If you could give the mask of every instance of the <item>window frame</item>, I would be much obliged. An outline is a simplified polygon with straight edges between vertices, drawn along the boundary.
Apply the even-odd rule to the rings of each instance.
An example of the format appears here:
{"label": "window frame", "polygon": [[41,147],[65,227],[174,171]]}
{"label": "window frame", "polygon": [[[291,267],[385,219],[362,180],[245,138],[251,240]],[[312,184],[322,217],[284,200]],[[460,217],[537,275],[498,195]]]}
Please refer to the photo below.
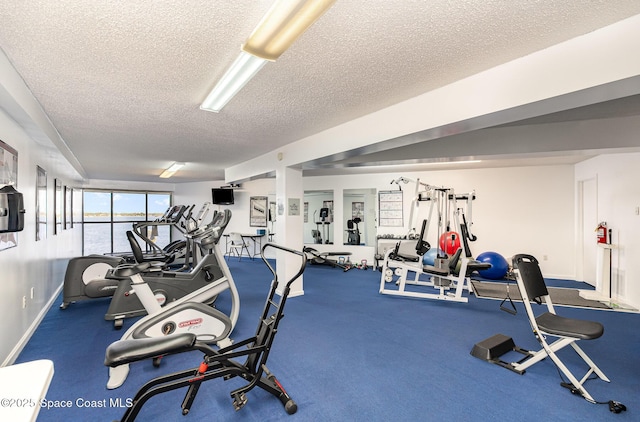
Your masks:
{"label": "window frame", "polygon": [[[156,219],[155,213],[151,220],[149,218],[149,195],[167,195],[169,198],[169,206],[173,206],[173,192],[169,191],[135,190],[119,189],[84,188],[82,194],[82,254],[85,255],[85,227],[97,224],[108,224],[110,236],[110,251],[99,252],[105,254],[110,254],[123,251],[114,251],[114,224],[119,224],[126,223],[132,225],[143,221],[152,221]],[[145,220],[134,220],[114,221],[114,195],[119,193],[130,194],[144,194],[145,198],[144,202],[145,206]],[[88,193],[105,193],[109,194],[109,216],[108,220],[98,221],[85,221],[85,195]],[[169,230],[169,241],[173,241],[173,231]]]}

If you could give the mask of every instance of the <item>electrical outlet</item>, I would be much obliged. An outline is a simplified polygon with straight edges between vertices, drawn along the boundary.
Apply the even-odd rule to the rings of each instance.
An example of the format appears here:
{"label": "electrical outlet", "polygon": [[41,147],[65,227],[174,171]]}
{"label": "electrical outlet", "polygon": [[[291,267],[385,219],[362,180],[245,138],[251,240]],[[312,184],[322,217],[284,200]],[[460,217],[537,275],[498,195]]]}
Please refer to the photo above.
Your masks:
{"label": "electrical outlet", "polygon": [[23,296],[22,301],[22,308],[25,309],[26,307],[27,301],[26,296]]}

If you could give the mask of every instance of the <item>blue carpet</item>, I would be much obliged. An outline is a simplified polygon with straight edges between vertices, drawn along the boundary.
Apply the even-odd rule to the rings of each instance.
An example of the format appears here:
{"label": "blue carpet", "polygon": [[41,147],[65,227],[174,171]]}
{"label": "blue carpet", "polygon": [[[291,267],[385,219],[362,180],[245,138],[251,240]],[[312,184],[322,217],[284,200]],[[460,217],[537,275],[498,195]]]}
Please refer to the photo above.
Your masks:
{"label": "blue carpet", "polygon": [[[347,272],[323,266],[308,266],[304,276],[304,296],[289,299],[268,365],[300,407],[296,415],[288,416],[276,398],[256,388],[248,393],[249,404],[236,413],[228,393],[242,383],[237,380],[214,380],[203,384],[189,415],[182,417],[180,407],[184,392],[176,391],[155,397],[148,402],[139,416],[139,421],[197,421],[202,420],[247,421],[382,421],[453,420],[457,421],[504,420],[533,421],[640,420],[640,408],[635,404],[640,390],[640,333],[636,328],[640,320],[639,314],[568,308],[558,310],[564,316],[596,320],[605,324],[605,335],[597,340],[583,343],[583,348],[611,379],[611,383],[594,380],[587,383],[587,388],[598,401],[617,400],[627,404],[628,411],[617,415],[609,412],[607,406],[591,404],[561,387],[557,371],[548,359],[530,368],[524,376],[471,357],[470,351],[474,344],[497,333],[508,335],[521,347],[536,350],[538,345],[530,329],[521,303],[517,303],[518,314],[513,316],[499,310],[497,302],[469,297],[469,304],[394,297],[377,294],[380,272],[357,270]],[[109,300],[94,300],[74,304],[62,312],[54,305],[20,356],[18,362],[46,358],[55,361],[55,374],[47,396],[48,401],[72,401],[71,408],[42,409],[38,421],[117,420],[124,411],[117,404],[131,398],[143,383],[157,375],[197,366],[201,357],[199,351],[166,357],[159,369],[146,362],[134,363],[126,383],[117,390],[106,390],[107,369],[103,364],[105,347],[123,334],[103,319]],[[241,302],[240,318],[231,338],[238,340],[253,336],[269,286],[270,275],[260,260],[238,262],[232,259],[229,264],[240,294]],[[571,351],[563,350],[560,355],[570,367],[579,361]],[[78,404],[82,400],[107,405],[100,408],[82,408]],[[223,312],[230,300],[223,293],[216,303]],[[124,331],[133,322],[126,321]]]}

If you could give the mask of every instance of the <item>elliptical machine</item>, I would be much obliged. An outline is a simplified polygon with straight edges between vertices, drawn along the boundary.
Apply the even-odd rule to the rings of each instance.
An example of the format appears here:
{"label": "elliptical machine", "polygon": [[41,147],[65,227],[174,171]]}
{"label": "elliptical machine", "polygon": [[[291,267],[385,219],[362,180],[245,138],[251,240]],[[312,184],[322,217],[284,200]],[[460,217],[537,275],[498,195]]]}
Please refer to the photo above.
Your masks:
{"label": "elliptical machine", "polygon": [[[63,299],[59,309],[65,310],[72,303],[80,301],[113,296],[119,284],[119,279],[107,279],[106,275],[114,268],[125,263],[136,263],[135,258],[130,254],[121,253],[110,255],[101,255],[97,254],[86,256],[76,257],[69,260],[65,274],[63,289]],[[154,261],[173,262],[185,247],[185,239],[172,242],[161,249],[151,242],[158,250],[152,255]],[[167,209],[162,217],[146,225],[170,225],[179,227],[178,223],[182,219],[187,208],[186,206],[175,205]],[[138,223],[133,225],[136,233],[141,232],[141,225]]]}
{"label": "elliptical machine", "polygon": [[118,286],[119,281],[105,278],[108,273],[116,267],[125,263],[125,259],[121,257],[112,257],[101,255],[89,255],[70,259],[66,270],[63,288],[63,300],[59,308],[64,310],[72,303],[79,301],[113,296]]}
{"label": "elliptical machine", "polygon": [[[106,278],[112,269],[125,263],[139,263],[145,261],[162,262],[167,268],[181,265],[181,269],[193,269],[186,266],[187,260],[191,266],[196,259],[184,256],[195,252],[192,244],[184,239],[174,241],[162,248],[155,246],[160,252],[156,251],[150,254],[144,254],[136,239],[127,232],[127,236],[132,250],[131,254],[105,255],[93,255],[77,257],[70,259],[66,270],[63,287],[63,298],[60,309],[64,310],[72,303],[79,301],[113,296],[118,289],[121,279]],[[189,207],[177,205],[168,208],[164,215],[158,220],[145,224],[153,226],[168,225],[178,228],[186,237],[187,235],[181,225],[190,230],[205,230],[210,226],[200,227],[210,208],[210,203],[206,202],[195,220],[191,216],[191,210],[187,211]],[[145,240],[139,233],[144,232],[142,223],[135,223],[132,231]],[[181,293],[175,293],[181,296],[197,289],[200,285],[192,286],[184,286],[188,290]],[[141,309],[142,305],[134,301],[131,309]],[[153,269],[155,273],[160,270],[158,263]],[[186,223],[181,222],[186,219]]]}
{"label": "elliptical machine", "polygon": [[[196,239],[212,251],[198,266],[202,265],[210,256],[216,259],[220,270],[223,275],[189,294],[184,296],[161,307],[151,286],[142,276],[142,272],[150,268],[151,263],[145,263],[132,266],[121,266],[113,271],[117,277],[128,277],[130,286],[135,295],[148,311],[148,315],[137,321],[125,333],[120,340],[160,337],[180,333],[195,333],[200,341],[210,344],[214,343],[219,347],[226,347],[232,344],[229,336],[237,321],[239,313],[239,295],[228,267],[217,242],[232,215],[228,209],[222,214],[224,221],[207,231],[203,231]],[[130,367],[126,364],[110,368],[107,389],[115,389],[124,383]],[[229,316],[208,305],[214,301],[216,296],[228,289],[231,295],[231,311]],[[154,365],[158,366],[161,358],[157,355],[154,359]]]}
{"label": "elliptical machine", "polygon": [[[209,245],[208,249],[212,252],[208,254],[189,272],[164,271],[160,265],[156,266],[151,263],[143,268],[139,267],[140,277],[155,298],[157,305],[162,306],[171,303],[224,279],[233,280],[217,244],[231,218],[231,211],[225,210],[215,214],[211,223],[203,228],[198,238],[191,239],[195,242],[204,242]],[[121,329],[124,319],[151,313],[156,310],[155,306],[149,307],[137,294],[141,287],[135,289],[129,276],[120,269],[111,272],[105,277],[119,281],[118,285],[104,319],[114,322],[114,328]],[[137,255],[141,253],[139,245],[134,240],[131,245]],[[207,304],[212,304],[216,295],[202,300]]]}

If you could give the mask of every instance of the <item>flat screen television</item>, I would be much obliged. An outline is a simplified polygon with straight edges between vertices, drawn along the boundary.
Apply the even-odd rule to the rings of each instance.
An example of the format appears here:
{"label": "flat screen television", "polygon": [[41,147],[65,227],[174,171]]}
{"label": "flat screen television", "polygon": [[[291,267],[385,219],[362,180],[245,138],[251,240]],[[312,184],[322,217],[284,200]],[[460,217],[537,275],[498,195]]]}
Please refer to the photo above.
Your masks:
{"label": "flat screen television", "polygon": [[212,203],[218,205],[229,205],[234,204],[234,192],[232,188],[212,188]]}

